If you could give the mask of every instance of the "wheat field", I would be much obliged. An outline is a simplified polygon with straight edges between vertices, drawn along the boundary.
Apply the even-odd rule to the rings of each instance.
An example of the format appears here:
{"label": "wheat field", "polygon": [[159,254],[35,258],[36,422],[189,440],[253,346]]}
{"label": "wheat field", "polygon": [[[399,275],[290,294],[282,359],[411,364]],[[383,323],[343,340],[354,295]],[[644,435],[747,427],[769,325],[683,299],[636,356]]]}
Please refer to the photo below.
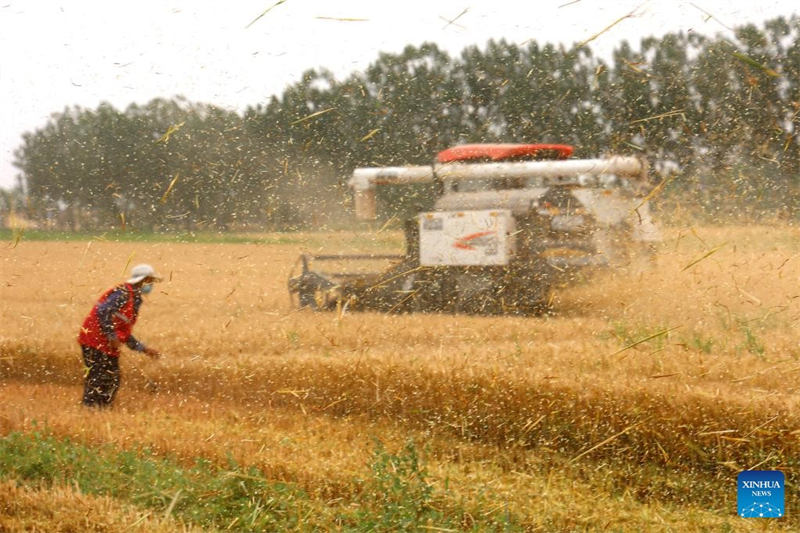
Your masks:
{"label": "wheat field", "polygon": [[[787,225],[670,228],[654,256],[625,269],[595,274],[554,292],[554,313],[539,317],[484,317],[435,314],[319,313],[292,308],[286,283],[301,252],[401,251],[402,236],[391,232],[267,235],[269,244],[203,244],[108,242],[11,242],[0,248],[0,435],[40,432],[94,447],[140,449],[188,463],[199,457],[223,466],[229,460],[258,469],[266,478],[302,488],[312,499],[303,529],[336,528],[329,508],[359,501],[378,441],[390,451],[415,442],[443,508],[466,508],[462,525],[467,530],[483,515],[506,512],[521,529],[535,531],[609,530],[628,531],[775,530],[800,528],[795,484],[800,452],[799,390],[800,360],[800,231]],[[150,262],[166,278],[144,301],[135,336],[164,353],[158,362],[127,350],[122,356],[123,385],[113,410],[91,413],[79,405],[83,368],[75,338],[81,321],[101,292],[118,282],[138,262]],[[98,517],[94,530],[114,531],[131,522],[148,531],[193,530],[194,524],[63,486],[31,486],[0,482],[0,495],[16,505],[0,507],[0,530],[90,531],[81,517],[52,511],[74,505]],[[781,469],[787,476],[787,518],[754,520],[736,517],[736,476],[743,469]]]}

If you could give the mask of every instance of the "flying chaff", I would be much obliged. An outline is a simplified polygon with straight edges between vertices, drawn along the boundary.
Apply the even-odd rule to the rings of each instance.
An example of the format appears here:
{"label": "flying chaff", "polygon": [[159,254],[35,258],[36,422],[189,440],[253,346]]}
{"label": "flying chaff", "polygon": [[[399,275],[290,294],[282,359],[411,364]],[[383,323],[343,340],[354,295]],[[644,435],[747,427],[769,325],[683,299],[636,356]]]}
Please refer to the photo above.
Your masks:
{"label": "flying chaff", "polygon": [[675,109],[667,112],[652,116],[639,119],[629,122],[630,125],[655,120],[666,118],[673,116],[680,116],[686,122],[686,117],[684,113],[686,109],[680,108],[682,109]]}
{"label": "flying chaff", "polygon": [[469,7],[465,8],[464,8],[462,12],[458,14],[455,18],[451,19],[447,19],[443,17],[439,17],[441,18],[447,22],[447,24],[441,29],[446,29],[447,27],[451,25],[455,25],[455,21],[462,17],[464,15],[469,11]]}
{"label": "flying chaff", "polygon": [[362,18],[337,17],[316,16],[315,19],[320,20],[332,21],[347,22],[366,22],[370,19]]}
{"label": "flying chaff", "polygon": [[774,77],[778,77],[779,73],[773,69],[767,66],[760,63],[754,59],[740,52],[732,52],[733,56],[741,61],[746,64],[762,71],[769,76]]}
{"label": "flying chaff", "polygon": [[122,274],[125,275],[130,265],[135,254],[135,252],[131,252],[131,253],[128,257],[125,265],[122,270]]}
{"label": "flying chaff", "polygon": [[664,179],[645,196],[642,200],[633,210],[633,211],[638,213],[638,211],[643,205],[649,201],[659,193],[670,182],[674,179],[674,176]]}
{"label": "flying chaff", "polygon": [[157,142],[158,143],[164,142],[164,143],[168,142],[171,135],[175,133],[180,130],[185,123],[185,121],[178,124],[171,125],[167,130],[161,137]]}
{"label": "flying chaff", "polygon": [[712,255],[718,251],[728,243],[722,243],[709,251],[699,258],[692,261],[683,268],[681,272],[685,271]]}
{"label": "flying chaff", "polygon": [[629,426],[625,428],[621,431],[599,443],[584,451],[579,454],[571,459],[570,459],[569,463],[573,463],[582,457],[599,448],[609,443],[624,434],[640,425],[648,419],[645,419]]}
{"label": "flying chaff", "polygon": [[172,190],[179,177],[179,173],[176,173],[175,177],[172,179],[163,195],[162,196],[160,200],[161,205],[162,204],[166,203],[166,200],[168,196]]}
{"label": "flying chaff", "polygon": [[576,48],[577,49],[581,48],[591,42],[605,33],[619,23],[628,18],[633,18],[635,15],[635,10],[619,18],[610,24],[602,30],[577,45]]}
{"label": "flying chaff", "polygon": [[707,16],[707,20],[712,19],[728,30],[731,31],[735,31],[731,27],[725,24],[712,14],[704,9],[691,2],[690,1],[690,5],[691,5],[703,13]]}
{"label": "flying chaff", "polygon": [[360,142],[364,142],[369,139],[373,137],[376,133],[380,131],[380,128],[375,128],[369,132],[360,139]]}
{"label": "flying chaff", "polygon": [[682,327],[681,325],[670,328],[664,329],[632,343],[613,353],[608,357],[612,357],[617,355],[634,347],[654,339],[665,335],[672,331],[673,331]]}
{"label": "flying chaff", "polygon": [[286,0],[278,0],[277,2],[268,8],[249,23],[245,28],[246,30],[270,11],[276,7],[286,2]]}
{"label": "flying chaff", "polygon": [[335,106],[330,108],[327,108],[310,114],[306,116],[294,121],[289,124],[291,125],[295,125],[312,119],[335,110]]}

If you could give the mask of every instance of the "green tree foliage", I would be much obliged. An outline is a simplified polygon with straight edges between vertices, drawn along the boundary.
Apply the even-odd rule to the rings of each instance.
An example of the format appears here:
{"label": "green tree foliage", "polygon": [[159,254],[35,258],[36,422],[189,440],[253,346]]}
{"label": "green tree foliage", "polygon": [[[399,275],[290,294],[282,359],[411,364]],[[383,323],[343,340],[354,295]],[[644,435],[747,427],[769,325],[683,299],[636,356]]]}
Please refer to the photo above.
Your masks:
{"label": "green tree foliage", "polygon": [[[747,198],[749,206],[797,205],[800,164],[800,20],[776,18],[760,28],[750,25],[738,28],[733,39],[678,33],[642,40],[638,48],[622,41],[608,61],[594,57],[588,45],[567,49],[533,41],[520,45],[501,40],[467,48],[455,59],[431,43],[407,47],[398,54],[381,53],[367,69],[339,81],[327,70],[310,70],[281,94],[240,114],[210,105],[160,99],[120,111],[105,103],[92,110],[73,107],[56,114],[40,129],[24,135],[15,160],[22,174],[28,216],[67,227],[133,227],[143,229],[313,228],[349,220],[350,200],[345,181],[355,167],[432,163],[437,151],[462,142],[553,142],[573,144],[579,157],[592,157],[608,153],[631,153],[646,156],[659,172],[680,172],[673,189],[710,208],[721,195]],[[401,217],[431,206],[435,188],[417,186],[379,191],[383,215]]]}

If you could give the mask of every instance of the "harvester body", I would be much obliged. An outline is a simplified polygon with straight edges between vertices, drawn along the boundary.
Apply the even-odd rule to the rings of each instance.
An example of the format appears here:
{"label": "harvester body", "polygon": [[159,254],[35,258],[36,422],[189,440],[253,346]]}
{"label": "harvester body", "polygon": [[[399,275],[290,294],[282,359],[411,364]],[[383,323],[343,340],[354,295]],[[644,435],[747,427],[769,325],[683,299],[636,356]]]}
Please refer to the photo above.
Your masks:
{"label": "harvester body", "polygon": [[618,156],[596,159],[567,159],[573,150],[567,145],[462,145],[440,152],[434,166],[356,168],[348,184],[354,189],[357,218],[375,219],[375,187],[386,185],[437,182],[441,192],[431,211],[421,213],[405,223],[406,251],[401,255],[379,257],[394,262],[384,270],[368,274],[331,273],[315,270],[314,265],[329,260],[374,260],[378,256],[302,256],[302,273],[289,281],[290,294],[297,294],[299,305],[320,309],[349,308],[389,312],[434,311],[491,314],[507,313],[536,314],[548,308],[554,288],[576,281],[586,269],[621,266],[660,237],[650,215],[647,202],[647,164],[639,158]]}

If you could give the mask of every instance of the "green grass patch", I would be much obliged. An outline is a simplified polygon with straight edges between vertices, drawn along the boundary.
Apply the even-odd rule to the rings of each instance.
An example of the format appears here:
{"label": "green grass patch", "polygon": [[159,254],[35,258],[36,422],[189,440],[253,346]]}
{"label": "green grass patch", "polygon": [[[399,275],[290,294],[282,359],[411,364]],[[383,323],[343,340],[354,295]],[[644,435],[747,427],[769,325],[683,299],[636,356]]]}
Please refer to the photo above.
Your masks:
{"label": "green grass patch", "polygon": [[[20,230],[0,229],[0,241],[5,241],[11,248],[25,242],[58,241],[75,242],[98,241],[146,243],[225,244],[298,245],[316,248],[323,248],[330,245],[330,233],[323,232],[311,233],[237,233],[215,232],[152,232],[128,231],[84,232],[72,232],[48,230]],[[395,251],[403,249],[403,237],[398,233],[368,234],[352,233],[335,233],[337,241],[366,251],[381,250]]]}
{"label": "green grass patch", "polygon": [[40,433],[12,432],[0,440],[0,477],[35,486],[70,485],[88,494],[109,496],[205,528],[241,531],[315,530],[392,531],[444,530],[513,531],[520,529],[513,517],[503,513],[467,512],[443,494],[436,494],[414,445],[410,443],[397,454],[390,453],[378,442],[375,449],[370,478],[353,482],[358,488],[351,500],[344,499],[334,503],[315,500],[296,485],[268,480],[256,467],[242,467],[230,458],[224,468],[202,459],[187,467],[170,458],[155,457],[147,449],[120,451],[108,446],[92,447]]}
{"label": "green grass patch", "polygon": [[281,234],[257,234],[210,232],[172,232],[168,233],[129,231],[83,232],[75,232],[40,230],[18,230],[0,229],[0,239],[14,243],[29,241],[90,241],[133,242],[202,243],[249,244],[304,244],[309,238],[289,233]]}

